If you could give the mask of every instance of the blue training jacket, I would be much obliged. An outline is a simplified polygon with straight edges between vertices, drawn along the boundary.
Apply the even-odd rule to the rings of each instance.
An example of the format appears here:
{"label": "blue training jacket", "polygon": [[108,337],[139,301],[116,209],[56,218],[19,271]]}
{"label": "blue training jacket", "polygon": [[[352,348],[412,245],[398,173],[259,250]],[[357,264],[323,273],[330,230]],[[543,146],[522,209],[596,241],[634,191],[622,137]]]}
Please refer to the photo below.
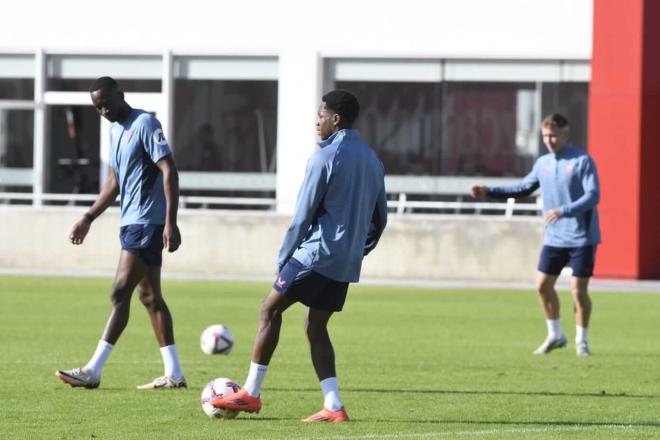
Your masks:
{"label": "blue training jacket", "polygon": [[564,248],[571,247],[579,247],[598,244],[601,240],[597,209],[600,196],[599,181],[595,164],[586,152],[568,143],[558,154],[548,153],[537,159],[531,172],[518,184],[496,187],[487,187],[487,195],[501,198],[530,196],[540,185],[544,213],[551,209],[559,208],[563,216],[553,224],[545,224],[544,245]]}
{"label": "blue training jacket", "polygon": [[384,182],[384,167],[372,148],[362,140],[357,130],[342,129],[318,144],[322,148],[313,154],[308,161],[304,180],[298,195],[294,216],[286,233],[277,260],[278,273],[292,256],[308,269],[334,280],[344,282],[358,282],[363,256],[375,248],[387,222],[387,206]]}

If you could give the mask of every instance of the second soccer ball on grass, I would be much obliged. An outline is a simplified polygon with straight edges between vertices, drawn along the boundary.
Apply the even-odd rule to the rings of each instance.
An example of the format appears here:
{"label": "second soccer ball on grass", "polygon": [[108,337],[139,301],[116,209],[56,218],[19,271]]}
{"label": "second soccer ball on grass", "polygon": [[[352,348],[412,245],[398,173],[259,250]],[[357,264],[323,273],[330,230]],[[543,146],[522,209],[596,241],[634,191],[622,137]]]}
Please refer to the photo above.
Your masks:
{"label": "second soccer ball on grass", "polygon": [[227,327],[217,324],[219,325],[212,325],[203,331],[200,338],[200,342],[201,350],[206,354],[229,354],[233,348],[234,342],[234,337],[232,332]]}

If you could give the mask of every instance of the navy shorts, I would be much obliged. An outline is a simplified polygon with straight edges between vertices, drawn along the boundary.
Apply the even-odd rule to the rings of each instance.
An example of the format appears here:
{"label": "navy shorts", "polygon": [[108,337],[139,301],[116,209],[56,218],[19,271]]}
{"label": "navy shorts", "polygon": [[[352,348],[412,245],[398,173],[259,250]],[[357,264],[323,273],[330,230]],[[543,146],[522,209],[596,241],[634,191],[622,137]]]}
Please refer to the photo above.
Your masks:
{"label": "navy shorts", "polygon": [[273,286],[276,291],[311,308],[326,311],[341,311],[346,299],[349,283],[330,279],[316,272],[307,270],[304,265],[292,257],[282,269]]}
{"label": "navy shorts", "polygon": [[122,249],[137,255],[149,266],[162,266],[163,235],[164,225],[138,224],[132,224],[120,227],[120,239]]}
{"label": "navy shorts", "polygon": [[541,252],[538,270],[543,273],[551,275],[559,275],[564,267],[568,265],[572,268],[574,277],[592,277],[595,260],[596,245],[592,245],[581,247],[563,248],[544,245]]}

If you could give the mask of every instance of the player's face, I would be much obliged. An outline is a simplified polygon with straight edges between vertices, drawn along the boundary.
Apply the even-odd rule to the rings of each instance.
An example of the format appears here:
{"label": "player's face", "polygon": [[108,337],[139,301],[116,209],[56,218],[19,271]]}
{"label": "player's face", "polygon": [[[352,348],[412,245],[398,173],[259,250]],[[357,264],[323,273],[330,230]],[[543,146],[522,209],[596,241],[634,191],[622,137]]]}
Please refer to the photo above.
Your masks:
{"label": "player's face", "polygon": [[331,136],[337,129],[339,120],[339,116],[333,111],[327,108],[326,104],[323,102],[319,109],[317,122],[316,123],[317,134],[318,134],[320,138],[324,140]]}
{"label": "player's face", "polygon": [[542,127],[542,135],[543,141],[547,149],[552,153],[558,153],[565,147],[568,142],[568,129],[566,128],[561,129],[552,127]]}
{"label": "player's face", "polygon": [[116,122],[121,114],[123,99],[122,93],[115,89],[100,89],[91,93],[91,99],[94,106],[99,114],[111,122]]}

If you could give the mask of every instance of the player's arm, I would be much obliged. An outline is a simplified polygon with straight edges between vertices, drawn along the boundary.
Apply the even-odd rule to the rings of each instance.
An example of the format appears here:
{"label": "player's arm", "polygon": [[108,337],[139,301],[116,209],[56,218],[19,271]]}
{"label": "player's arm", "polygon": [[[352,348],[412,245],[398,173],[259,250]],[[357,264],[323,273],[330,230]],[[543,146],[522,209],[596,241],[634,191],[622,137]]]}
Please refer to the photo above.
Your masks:
{"label": "player's arm", "polygon": [[279,272],[301,243],[307,234],[325,194],[327,190],[328,171],[321,155],[315,154],[308,160],[304,179],[298,195],[294,216],[287,230],[278,255],[277,264],[277,271]]}
{"label": "player's arm", "polygon": [[387,202],[384,184],[379,194],[377,200],[370,224],[370,228],[365,245],[363,255],[366,255],[375,249],[387,223]]}
{"label": "player's arm", "polygon": [[119,187],[114,168],[110,168],[110,174],[99,195],[94,203],[79,221],[75,223],[71,231],[69,238],[72,244],[77,245],[82,244],[89,230],[94,219],[102,214],[114,201],[119,193]]}
{"label": "player's arm", "polygon": [[576,200],[569,204],[560,207],[561,215],[567,217],[578,215],[583,213],[592,209],[598,204],[600,195],[598,174],[594,162],[588,157],[583,163],[581,183],[584,191],[584,194]]}
{"label": "player's arm", "polygon": [[179,195],[179,179],[177,169],[171,154],[168,154],[156,163],[163,176],[163,185],[166,202],[166,219],[163,234],[164,246],[169,252],[173,252],[177,250],[181,243],[181,237],[177,222],[178,205]]}
{"label": "player's arm", "polygon": [[494,187],[490,187],[482,185],[473,185],[471,189],[471,195],[476,198],[490,197],[499,199],[518,198],[525,197],[530,195],[539,188],[540,184],[537,176],[536,167],[520,182],[514,184]]}

